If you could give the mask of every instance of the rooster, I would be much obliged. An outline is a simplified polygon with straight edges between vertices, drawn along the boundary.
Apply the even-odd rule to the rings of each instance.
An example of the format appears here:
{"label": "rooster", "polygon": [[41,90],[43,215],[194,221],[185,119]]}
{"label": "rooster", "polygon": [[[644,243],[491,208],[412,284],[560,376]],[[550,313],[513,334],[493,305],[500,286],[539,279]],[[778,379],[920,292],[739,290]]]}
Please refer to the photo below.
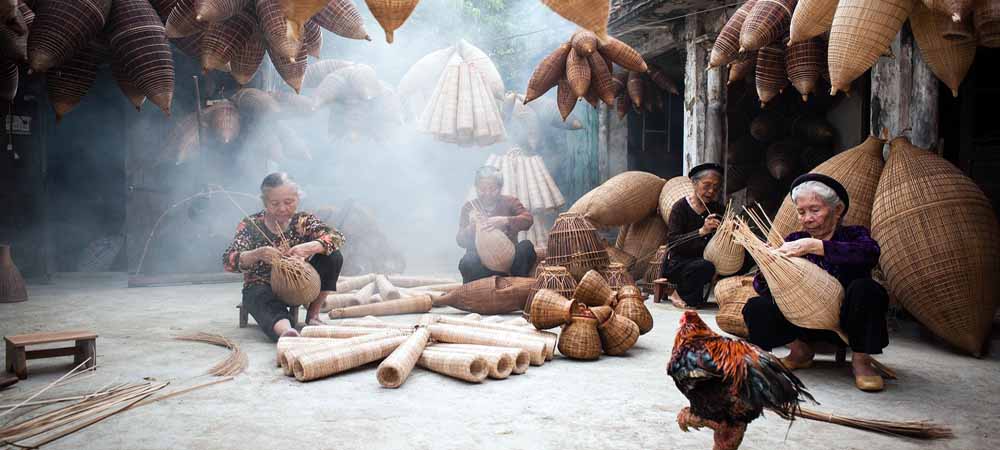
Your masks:
{"label": "rooster", "polygon": [[761,415],[764,408],[770,409],[786,420],[793,420],[801,402],[805,399],[816,402],[801,381],[780,363],[775,356],[749,343],[720,336],[711,330],[694,311],[685,311],[680,323],[667,370],[678,388],[689,400],[690,406],[682,409],[677,418],[679,427],[686,432],[691,428],[707,427],[714,430],[714,450],[736,450],[741,444],[747,424]]}

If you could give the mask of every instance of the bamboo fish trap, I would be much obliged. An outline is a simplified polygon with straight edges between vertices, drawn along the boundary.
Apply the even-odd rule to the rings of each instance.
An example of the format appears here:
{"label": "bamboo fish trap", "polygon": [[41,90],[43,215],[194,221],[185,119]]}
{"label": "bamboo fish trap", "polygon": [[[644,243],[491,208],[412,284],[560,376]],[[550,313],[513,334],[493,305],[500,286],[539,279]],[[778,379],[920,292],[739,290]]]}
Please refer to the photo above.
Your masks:
{"label": "bamboo fish trap", "polygon": [[311,19],[323,28],[339,36],[351,39],[362,40],[371,40],[367,32],[359,10],[351,0],[330,0],[324,8]]}
{"label": "bamboo fish trap", "polygon": [[217,70],[222,68],[233,59],[237,49],[253,36],[257,28],[255,17],[250,12],[243,11],[223,22],[213,23],[209,25],[202,36],[200,43],[201,49],[201,62],[203,71]]}
{"label": "bamboo fish trap", "polygon": [[108,20],[108,29],[109,43],[114,57],[122,66],[131,79],[147,98],[169,116],[174,88],[174,68],[172,55],[161,20],[147,0],[121,0],[112,3]]}
{"label": "bamboo fish trap", "polygon": [[949,40],[942,36],[949,25],[953,23],[947,16],[935,13],[919,2],[916,4],[910,17],[912,31],[922,55],[933,73],[950,88],[953,97],[958,97],[958,89],[972,65],[976,51],[976,41],[971,38],[959,40]]}
{"label": "bamboo fish trap", "polygon": [[474,320],[463,318],[457,318],[445,315],[433,317],[434,323],[447,324],[475,328],[480,328],[500,332],[512,333],[525,335],[534,338],[540,339],[546,342],[546,359],[549,360],[554,356],[554,352],[557,342],[557,334],[546,331],[540,331],[530,327],[520,326],[501,323],[491,323],[478,320]]}
{"label": "bamboo fish trap", "polygon": [[597,234],[596,230],[581,214],[563,213],[558,216],[549,235],[546,260],[549,265],[564,266],[579,281],[587,271],[593,269],[603,269],[610,263],[604,242]]}
{"label": "bamboo fish trap", "polygon": [[463,60],[458,52],[454,52],[446,66],[417,123],[417,130],[432,135],[439,141],[466,146],[488,146],[505,140],[506,132],[494,97],[487,86],[484,75],[474,63]]}
{"label": "bamboo fish trap", "polygon": [[[784,256],[758,238],[750,229],[746,222],[741,219],[734,232],[734,238],[747,250],[757,263],[767,282],[773,298],[785,317],[792,323],[804,328],[833,330],[847,343],[848,339],[840,328],[840,310],[844,295],[844,289],[838,280],[818,266],[803,258]],[[758,221],[758,227],[767,230],[766,226]]]}
{"label": "bamboo fish trap", "polygon": [[974,12],[973,16],[973,20],[979,45],[986,47],[995,48],[1000,47],[1000,2],[993,0],[979,2]]}
{"label": "bamboo fish trap", "polygon": [[615,293],[601,274],[596,270],[590,270],[583,276],[574,292],[573,298],[578,301],[588,306],[594,307],[608,305],[612,304],[615,298]]}
{"label": "bamboo fish trap", "polygon": [[236,47],[229,62],[231,68],[230,75],[241,85],[245,85],[249,84],[256,74],[262,62],[266,51],[264,43],[258,32],[257,32]]}
{"label": "bamboo fish trap", "polygon": [[729,276],[740,270],[744,263],[745,254],[742,246],[733,240],[733,234],[737,224],[730,204],[723,217],[723,221],[712,238],[706,246],[704,252],[704,258],[714,264],[717,273],[722,276]]}
{"label": "bamboo fish trap", "polygon": [[528,352],[531,365],[539,366],[544,364],[547,358],[549,345],[546,340],[512,332],[508,332],[443,324],[433,324],[428,326],[435,341],[449,343],[482,345],[518,348]]}
{"label": "bamboo fish trap", "polygon": [[522,349],[517,348],[467,344],[458,344],[436,343],[435,346],[442,349],[451,350],[472,352],[478,354],[498,354],[508,357],[512,363],[511,374],[522,374],[526,372],[530,365],[530,358],[527,352]]}
{"label": "bamboo fish trap", "polygon": [[612,311],[610,316],[605,322],[598,324],[597,328],[602,348],[605,354],[612,356],[619,356],[624,354],[637,342],[640,332],[638,325],[634,322]]}
{"label": "bamboo fish trap", "polygon": [[788,75],[786,71],[786,46],[783,42],[779,41],[760,48],[757,52],[755,79],[758,97],[762,106],[782,93],[789,83]]}
{"label": "bamboo fish trap", "polygon": [[663,186],[660,193],[658,203],[658,210],[663,223],[669,222],[669,218],[671,210],[675,203],[686,196],[693,194],[694,191],[692,181],[687,176],[679,176],[669,179]]}
{"label": "bamboo fish trap", "polygon": [[360,317],[371,315],[375,316],[420,313],[428,312],[432,309],[433,305],[432,297],[428,294],[424,294],[405,298],[385,301],[364,305],[353,306],[335,309],[330,310],[328,314],[331,319],[343,318]]}
{"label": "bamboo fish trap", "polygon": [[28,63],[32,72],[44,72],[51,68],[61,65],[96,37],[99,31],[105,26],[112,4],[111,0],[51,0],[37,3],[35,12],[36,17],[29,33],[27,43]]}
{"label": "bamboo fish trap", "polygon": [[515,249],[514,244],[504,232],[496,228],[488,229],[485,226],[481,225],[477,227],[475,238],[475,244],[477,252],[484,266],[493,271],[504,273],[509,273],[515,254]]}
{"label": "bamboo fish trap", "polygon": [[577,283],[568,271],[564,267],[558,266],[543,266],[540,271],[534,282],[529,290],[528,299],[524,307],[524,311],[529,315],[531,310],[531,302],[537,292],[542,289],[548,289],[566,298],[571,298],[576,288]]}
{"label": "bamboo fish trap", "polygon": [[411,334],[412,330],[383,329],[367,334],[342,339],[324,338],[300,337],[284,344],[280,344],[288,338],[279,338],[278,357],[278,364],[285,376],[294,376],[294,367],[297,360],[305,355],[320,355],[330,352],[331,350],[348,348],[358,345],[392,338],[407,337]]}
{"label": "bamboo fish trap", "polygon": [[744,307],[748,300],[757,295],[753,287],[753,275],[745,275],[726,278],[719,281],[714,288],[714,294],[720,309],[716,315],[716,321],[720,329],[735,336],[746,338],[748,333],[742,313]]}
{"label": "bamboo fish trap", "polygon": [[640,221],[655,211],[666,180],[650,173],[638,171],[627,171],[613,177],[581,198],[570,210],[583,215],[586,219],[596,224],[609,227],[626,225]]}
{"label": "bamboo fish trap", "polygon": [[826,60],[823,47],[825,43],[820,38],[812,38],[802,42],[790,44],[785,54],[786,73],[793,87],[801,94],[803,101],[807,101],[809,95],[814,93],[822,72],[825,68]]}
{"label": "bamboo fish trap", "polygon": [[630,268],[630,274],[633,279],[640,279],[644,277],[649,267],[650,257],[655,255],[660,246],[666,243],[668,231],[666,224],[659,214],[653,214],[643,220],[621,228],[615,245],[628,254],[633,256],[635,261]]}
{"label": "bamboo fish trap", "polygon": [[310,381],[326,377],[385,358],[409,338],[405,337],[394,337],[369,342],[352,346],[333,349],[318,353],[308,353],[300,356],[293,364],[293,372],[296,379],[300,381]]}
{"label": "bamboo fish trap", "polygon": [[720,32],[713,46],[710,56],[709,67],[714,68],[729,64],[737,58],[740,47],[740,35],[743,24],[750,11],[754,6],[757,0],[747,0],[729,19]]}
{"label": "bamboo fish trap", "polygon": [[570,48],[570,43],[564,43],[543,59],[535,69],[528,83],[525,94],[524,102],[525,104],[539,97],[546,92],[557,85],[560,79],[565,74],[566,61]]}
{"label": "bamboo fish trap", "polygon": [[791,17],[789,37],[791,44],[800,43],[821,35],[830,30],[839,0],[798,0]]}
{"label": "bamboo fish trap", "polygon": [[434,346],[430,346],[423,351],[418,360],[420,366],[437,373],[473,383],[481,383],[489,374],[489,364],[483,356],[461,351],[439,349]]}
{"label": "bamboo fish trap", "polygon": [[513,373],[515,362],[514,357],[509,353],[487,350],[482,350],[496,347],[474,346],[463,346],[460,344],[436,344],[431,347],[432,351],[437,350],[441,350],[446,352],[466,354],[477,356],[482,358],[486,361],[488,370],[488,377],[492,379],[506,379]]}
{"label": "bamboo fish trap", "polygon": [[635,323],[638,327],[640,335],[645,334],[652,330],[654,322],[651,314],[644,303],[644,298],[638,288],[631,286],[626,286],[619,291],[616,305],[614,310],[616,314],[630,320]]}
{"label": "bamboo fish trap", "polygon": [[623,287],[636,284],[634,280],[626,269],[624,265],[620,263],[612,262],[602,274],[612,291],[616,293]]}
{"label": "bamboo fish trap", "polygon": [[912,10],[914,0],[885,0],[881,1],[859,0],[840,0],[835,13],[830,34],[828,53],[828,63],[832,88],[831,95],[841,91],[848,92],[852,82],[870,68],[882,54],[886,52]]}
{"label": "bamboo fish trap", "polygon": [[588,315],[574,315],[569,323],[565,326],[560,334],[558,346],[560,353],[569,358],[583,360],[595,360],[599,358],[602,352],[601,341],[598,329],[598,320],[587,310]]}
{"label": "bamboo fish trap", "polygon": [[536,329],[542,330],[556,327],[565,324],[570,320],[571,314],[577,302],[561,295],[554,291],[546,289],[540,289],[532,298],[529,313],[529,320]]}
{"label": "bamboo fish trap", "polygon": [[100,55],[92,45],[78,51],[73,57],[61,66],[48,72],[46,76],[46,89],[50,103],[54,109],[57,124],[62,117],[76,107],[93,85],[96,79]]}
{"label": "bamboo fish trap", "polygon": [[390,388],[397,388],[403,384],[420,358],[426,347],[430,338],[430,331],[425,327],[418,327],[407,339],[404,343],[395,350],[379,365],[376,373],[377,379],[382,386]]}
{"label": "bamboo fish trap", "polygon": [[307,305],[316,299],[320,292],[321,281],[318,273],[310,264],[298,258],[283,257],[272,261],[270,283],[274,292],[281,300],[290,305],[295,306]]}
{"label": "bamboo fish trap", "polygon": [[403,25],[418,4],[419,0],[365,0],[369,9],[385,33],[386,42],[390,44],[394,42],[394,32]]}
{"label": "bamboo fish trap", "polygon": [[434,300],[435,306],[451,306],[460,310],[482,314],[504,314],[523,309],[526,304],[531,287],[535,283],[535,279],[524,277],[506,277],[492,276],[465,284],[451,292]]}
{"label": "bamboo fish trap", "polygon": [[739,40],[740,52],[758,50],[779,40],[788,31],[788,23],[795,5],[796,0],[757,0],[742,23]]}

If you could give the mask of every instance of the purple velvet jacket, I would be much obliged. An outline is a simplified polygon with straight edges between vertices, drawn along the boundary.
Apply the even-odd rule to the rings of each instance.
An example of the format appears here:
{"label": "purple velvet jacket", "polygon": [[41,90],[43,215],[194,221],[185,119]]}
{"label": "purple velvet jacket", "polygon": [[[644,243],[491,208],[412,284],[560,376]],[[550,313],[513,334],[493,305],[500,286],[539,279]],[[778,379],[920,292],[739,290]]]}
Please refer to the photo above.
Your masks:
{"label": "purple velvet jacket", "polygon": [[[829,240],[823,241],[825,256],[809,254],[803,257],[819,266],[838,279],[846,289],[853,280],[871,278],[871,272],[878,263],[880,255],[880,245],[872,238],[868,229],[862,226],[844,226],[838,228]],[[762,274],[758,273],[754,279],[754,287],[757,293],[763,296],[770,294],[766,281]],[[811,237],[807,232],[799,231],[789,234],[785,240],[787,242]]]}

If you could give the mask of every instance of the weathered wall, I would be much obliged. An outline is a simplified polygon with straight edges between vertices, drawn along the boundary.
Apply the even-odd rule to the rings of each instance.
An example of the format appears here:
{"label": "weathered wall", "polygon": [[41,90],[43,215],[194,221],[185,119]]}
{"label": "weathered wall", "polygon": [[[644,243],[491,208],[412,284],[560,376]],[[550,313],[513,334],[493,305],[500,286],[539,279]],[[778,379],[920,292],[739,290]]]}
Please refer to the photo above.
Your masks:
{"label": "weathered wall", "polygon": [[894,39],[891,49],[893,57],[881,57],[871,71],[871,129],[873,134],[882,135],[887,133],[889,138],[907,134],[913,143],[919,147],[928,148],[938,143],[938,82],[923,60],[919,50],[915,47],[912,34],[907,25]]}

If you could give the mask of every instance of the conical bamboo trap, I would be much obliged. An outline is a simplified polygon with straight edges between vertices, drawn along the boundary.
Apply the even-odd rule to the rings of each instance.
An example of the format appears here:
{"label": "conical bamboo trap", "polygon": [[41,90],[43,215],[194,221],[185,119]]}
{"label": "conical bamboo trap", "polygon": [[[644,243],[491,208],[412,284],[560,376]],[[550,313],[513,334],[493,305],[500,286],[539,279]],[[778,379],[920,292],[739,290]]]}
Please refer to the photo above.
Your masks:
{"label": "conical bamboo trap", "polygon": [[612,304],[615,298],[615,293],[599,271],[595,270],[589,270],[579,282],[574,292],[573,298],[578,301],[588,306],[595,307],[608,305]]}
{"label": "conical bamboo trap", "polygon": [[713,263],[717,274],[724,276],[729,276],[740,270],[744,263],[745,254],[742,246],[733,241],[734,230],[737,225],[736,218],[730,204],[725,213],[721,224],[712,238],[706,246],[704,252],[704,258]]}
{"label": "conical bamboo trap", "polygon": [[311,19],[321,27],[339,36],[351,39],[364,40],[371,40],[364,26],[364,22],[356,5],[350,0],[330,0],[324,8]]}
{"label": "conical bamboo trap", "polygon": [[873,206],[871,233],[883,248],[880,263],[891,293],[904,307],[933,332],[951,344],[974,355],[980,355],[991,328],[991,322],[997,306],[1000,265],[1000,249],[996,238],[1000,230],[991,204],[977,185],[950,163],[935,154],[915,147],[905,137],[892,140],[888,161],[879,181]]}
{"label": "conical bamboo trap", "polygon": [[785,53],[786,73],[793,87],[801,94],[803,101],[807,100],[809,95],[814,93],[821,74],[825,69],[826,60],[824,50],[825,42],[818,38],[811,38],[799,43],[790,44]]}
{"label": "conical bamboo trap", "polygon": [[549,265],[564,266],[578,280],[582,278],[586,272],[592,269],[603,269],[610,263],[605,243],[598,235],[596,229],[582,215],[573,213],[563,213],[558,216],[549,235],[546,260]]}
{"label": "conical bamboo trap", "polygon": [[710,56],[709,67],[714,68],[729,64],[737,58],[740,47],[740,35],[743,24],[750,11],[754,6],[757,0],[747,0],[729,19],[720,32],[713,46]]}
{"label": "conical bamboo trap", "polygon": [[[37,3],[35,12],[36,16],[27,40],[28,63],[32,72],[44,72],[67,61],[78,51],[94,39],[107,22],[111,7],[111,0],[51,0]],[[157,23],[162,25],[157,17]]]}
{"label": "conical bamboo trap", "polygon": [[742,312],[746,302],[757,294],[753,287],[753,275],[745,275],[726,278],[719,281],[714,288],[714,294],[720,309],[716,315],[716,321],[720,329],[736,336],[746,338],[748,334]]}
{"label": "conical bamboo trap", "polygon": [[125,0],[113,2],[108,21],[108,35],[110,47],[114,57],[142,93],[169,116],[172,102],[174,86],[174,68],[172,56],[163,26],[155,10],[145,0]]}
{"label": "conical bamboo trap", "polygon": [[49,101],[55,112],[57,123],[66,114],[75,108],[93,85],[96,79],[99,61],[99,55],[92,45],[78,51],[72,58],[62,65],[46,73],[46,90],[48,94]]}
{"label": "conical bamboo trap", "polygon": [[521,277],[504,277],[492,276],[465,284],[449,293],[434,300],[435,306],[449,306],[466,311],[484,314],[503,314],[521,310],[527,302],[530,290],[535,281],[533,278]]}
{"label": "conical bamboo trap", "polygon": [[253,37],[257,29],[256,20],[251,13],[243,11],[227,20],[210,24],[206,29],[200,41],[201,53],[201,63],[204,71],[217,70],[222,68],[233,59],[237,49]]}
{"label": "conical bamboo trap", "polygon": [[804,42],[821,35],[830,30],[839,0],[798,0],[792,15],[790,23],[789,39],[791,44]]}
{"label": "conical bamboo trap", "polygon": [[739,43],[741,52],[758,50],[774,43],[787,34],[789,21],[796,2],[795,0],[757,0],[744,20],[740,32]]}
{"label": "conical bamboo trap", "polygon": [[959,87],[972,65],[976,51],[976,41],[972,38],[961,40],[948,40],[942,36],[948,24],[953,23],[947,16],[933,12],[922,4],[917,2],[910,17],[911,26],[914,38],[925,60],[933,73],[949,87],[953,96],[957,98]]}
{"label": "conical bamboo trap", "polygon": [[757,94],[762,106],[782,93],[789,83],[789,79],[786,70],[786,45],[779,41],[765,46],[757,50],[757,56],[755,77]]}
{"label": "conical bamboo trap", "polygon": [[836,10],[831,28],[828,52],[828,64],[832,87],[831,94],[841,91],[848,92],[852,82],[870,68],[882,54],[886,52],[912,10],[914,0],[885,0],[881,1],[859,0],[840,0]]}

